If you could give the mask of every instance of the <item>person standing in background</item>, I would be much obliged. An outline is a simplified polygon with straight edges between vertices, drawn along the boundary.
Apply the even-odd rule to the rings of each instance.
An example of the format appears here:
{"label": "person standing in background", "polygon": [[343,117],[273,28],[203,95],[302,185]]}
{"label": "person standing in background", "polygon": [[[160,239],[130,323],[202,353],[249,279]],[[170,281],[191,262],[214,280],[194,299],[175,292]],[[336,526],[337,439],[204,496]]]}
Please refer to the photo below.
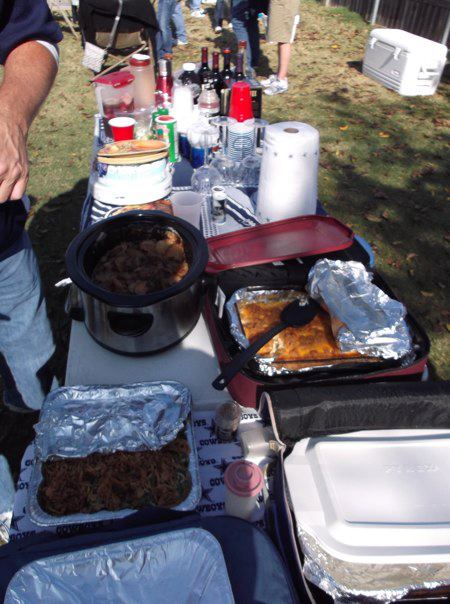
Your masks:
{"label": "person standing in background", "polygon": [[29,164],[27,154],[27,140],[30,127],[53,84],[58,68],[57,43],[63,38],[59,28],[53,19],[45,0],[0,0],[0,63],[4,65],[3,78],[0,87],[0,335],[0,370],[3,380],[5,405],[13,410],[20,412],[34,411],[40,408],[46,394],[57,384],[48,363],[55,349],[43,297],[38,267],[28,234],[24,230],[28,201],[24,196],[28,180]]}
{"label": "person standing in background", "polygon": [[247,66],[252,69],[256,69],[259,63],[260,53],[259,27],[258,22],[259,4],[259,0],[233,0],[231,12],[232,18],[232,24],[238,43],[245,40],[247,47]]}
{"label": "person standing in background", "polygon": [[269,5],[269,13],[267,38],[269,43],[278,43],[278,71],[267,79],[261,81],[262,86],[265,88],[264,92],[268,95],[273,95],[282,93],[288,91],[288,69],[291,55],[292,45],[294,41],[297,27],[300,20],[300,4],[299,0],[270,0]]}
{"label": "person standing in background", "polygon": [[185,25],[184,17],[183,15],[181,1],[178,1],[176,4],[174,14],[173,12],[172,19],[175,30],[176,38],[174,42],[177,46],[185,47],[188,43]]}
{"label": "person standing in background", "polygon": [[157,51],[158,59],[163,58],[165,54],[172,54],[173,46],[173,39],[171,27],[171,23],[177,7],[178,0],[158,0],[157,20],[158,18],[159,31],[157,35]]}

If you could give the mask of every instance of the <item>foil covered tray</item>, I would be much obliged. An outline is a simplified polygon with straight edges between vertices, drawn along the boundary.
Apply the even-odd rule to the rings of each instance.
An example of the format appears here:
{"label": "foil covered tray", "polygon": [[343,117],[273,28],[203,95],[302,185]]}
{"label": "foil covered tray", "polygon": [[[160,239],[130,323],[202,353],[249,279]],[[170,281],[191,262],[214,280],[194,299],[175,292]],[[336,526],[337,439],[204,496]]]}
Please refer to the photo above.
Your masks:
{"label": "foil covered tray", "polygon": [[184,426],[187,440],[190,448],[189,463],[192,485],[189,495],[184,501],[171,509],[179,511],[193,511],[201,499],[201,487],[198,460],[190,412],[191,406],[191,396],[189,390],[179,382],[166,382],[139,383],[122,386],[81,386],[60,388],[50,393],[44,402],[39,422],[36,426],[35,459],[28,492],[27,511],[32,522],[40,526],[56,526],[110,520],[124,517],[137,510],[125,509],[114,511],[105,510],[93,513],[81,513],[64,516],[53,516],[44,511],[38,502],[38,491],[43,479],[42,472],[43,461],[56,457],[84,457],[94,452],[109,453],[122,450],[135,451],[160,448],[173,440]]}
{"label": "foil covered tray", "polygon": [[38,559],[26,565],[17,572],[9,583],[5,598],[5,604],[33,604],[41,600],[51,604],[63,602],[76,602],[80,604],[92,604],[106,601],[121,604],[148,602],[173,602],[179,604],[233,604],[234,598],[220,544],[207,530],[197,528],[179,530],[95,547]]}
{"label": "foil covered tray", "polygon": [[[252,362],[252,367],[259,373],[266,376],[276,376],[309,373],[337,367],[343,369],[347,367],[352,368],[363,363],[372,362],[376,359],[367,359],[358,354],[352,355],[348,353],[342,353],[342,357],[324,358],[307,358],[295,360],[279,360],[278,349],[282,346],[282,342],[277,336],[257,354]],[[288,303],[296,299],[302,304],[306,304],[308,299],[307,293],[292,286],[288,286],[274,290],[256,286],[249,286],[238,290],[232,295],[226,304],[226,310],[229,321],[230,331],[235,340],[241,347],[246,348],[250,345],[242,323],[239,308],[239,302],[257,302],[262,304],[274,301],[284,301]]]}

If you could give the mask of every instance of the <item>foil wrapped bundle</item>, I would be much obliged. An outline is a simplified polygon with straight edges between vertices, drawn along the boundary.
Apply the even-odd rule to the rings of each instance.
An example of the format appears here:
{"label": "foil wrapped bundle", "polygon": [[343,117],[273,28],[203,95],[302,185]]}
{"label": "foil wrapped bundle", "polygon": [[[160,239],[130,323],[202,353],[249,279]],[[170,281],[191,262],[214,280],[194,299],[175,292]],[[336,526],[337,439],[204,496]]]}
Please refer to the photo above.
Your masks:
{"label": "foil wrapped bundle", "polygon": [[389,359],[401,359],[412,351],[412,342],[409,330],[405,320],[406,310],[403,304],[391,298],[372,282],[372,276],[360,262],[323,259],[317,262],[309,272],[307,290],[311,297],[325,305],[332,318],[340,322],[335,334],[341,351],[350,351],[355,350],[367,356]]}
{"label": "foil wrapped bundle", "polygon": [[191,397],[189,390],[181,384],[174,382],[132,384],[114,387],[88,386],[66,387],[55,390],[48,395],[42,410],[39,422],[35,426],[36,437],[35,442],[36,456],[43,461],[53,456],[70,457],[83,457],[95,452],[106,453],[113,451],[138,451],[145,448],[153,450],[159,449],[173,440],[181,429],[190,411]]}

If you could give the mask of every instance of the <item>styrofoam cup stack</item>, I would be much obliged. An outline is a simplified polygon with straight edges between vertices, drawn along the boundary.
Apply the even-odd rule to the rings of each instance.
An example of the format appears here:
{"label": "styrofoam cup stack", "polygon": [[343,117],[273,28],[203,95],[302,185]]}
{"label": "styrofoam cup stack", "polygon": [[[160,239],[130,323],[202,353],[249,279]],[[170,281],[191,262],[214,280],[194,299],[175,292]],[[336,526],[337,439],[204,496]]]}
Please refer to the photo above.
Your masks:
{"label": "styrofoam cup stack", "polygon": [[189,126],[192,123],[194,114],[194,105],[193,92],[190,86],[175,85],[173,90],[172,97],[172,105],[171,114],[177,121],[177,126],[178,132],[186,133]]}
{"label": "styrofoam cup stack", "polygon": [[257,217],[262,222],[272,222],[301,215],[316,214],[317,190],[319,155],[319,132],[310,125],[299,122],[280,122],[266,127],[263,148],[263,153],[256,208]]}

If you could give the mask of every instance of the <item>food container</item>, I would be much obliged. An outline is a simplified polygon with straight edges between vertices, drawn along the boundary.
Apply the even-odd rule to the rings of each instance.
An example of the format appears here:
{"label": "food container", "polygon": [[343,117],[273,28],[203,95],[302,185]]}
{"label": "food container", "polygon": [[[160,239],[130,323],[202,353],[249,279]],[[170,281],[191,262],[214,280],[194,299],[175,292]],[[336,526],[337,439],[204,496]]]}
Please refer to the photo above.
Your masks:
{"label": "food container", "polygon": [[180,604],[199,602],[222,604],[234,604],[234,598],[222,550],[219,543],[212,534],[202,528],[187,528],[159,534],[92,547],[36,559],[21,568],[10,581],[5,596],[5,604],[32,604],[39,601],[52,602],[133,602],[137,604],[149,601],[149,593],[153,602],[176,602]]}
{"label": "food container", "polygon": [[134,109],[134,76],[128,71],[125,70],[104,75],[95,79],[95,91],[100,114],[107,120],[111,119],[121,114],[128,113],[132,113]]}
{"label": "food container", "polygon": [[255,464],[249,461],[243,460],[239,460],[230,464],[227,468],[224,475],[224,480],[226,488],[225,501],[225,508],[226,514],[247,520],[251,520],[253,514],[257,506],[257,502],[258,496],[261,492],[264,485],[264,478],[261,469]]}
{"label": "food container", "polygon": [[[314,215],[289,219],[254,227],[208,239],[209,259],[206,271],[209,275],[204,314],[221,368],[228,364],[240,349],[232,333],[225,307],[227,302],[238,289],[249,287],[261,287],[269,290],[293,287],[304,289],[310,269],[321,258],[341,260],[359,260],[368,267],[370,257],[355,239],[350,229],[331,217]],[[254,363],[247,364],[227,386],[233,399],[246,406],[257,406],[262,392],[282,388],[290,388],[312,384],[338,384],[350,381],[398,379],[420,380],[426,364],[429,351],[429,341],[425,333],[409,312],[406,320],[413,342],[413,353],[409,359],[400,361],[380,360],[359,366],[325,368],[304,374],[290,375],[262,375]],[[372,270],[374,284],[381,288],[390,298],[398,299],[376,270]]]}
{"label": "food container", "polygon": [[125,508],[112,511],[104,510],[92,513],[79,513],[62,516],[51,515],[42,509],[38,495],[42,480],[42,464],[45,459],[56,456],[62,458],[84,457],[93,453],[113,453],[117,451],[135,451],[158,448],[173,441],[184,425],[190,450],[189,459],[189,470],[192,482],[192,487],[186,499],[172,509],[179,511],[193,511],[200,501],[201,493],[198,460],[190,413],[191,395],[186,387],[176,382],[149,382],[110,387],[96,386],[83,386],[59,388],[48,395],[41,410],[40,421],[36,426],[35,459],[28,492],[27,511],[31,521],[40,526],[52,527],[82,523],[118,519],[131,514],[134,510]]}
{"label": "food container", "polygon": [[[180,342],[196,326],[202,307],[203,284],[201,278],[207,262],[207,247],[203,234],[185,221],[161,212],[148,212],[136,210],[101,221],[77,235],[70,245],[66,255],[67,269],[70,277],[80,292],[84,322],[89,333],[99,344],[112,351],[132,355],[147,354],[163,350]],[[144,295],[112,293],[95,284],[91,277],[98,260],[110,249],[123,241],[140,241],[162,230],[175,231],[182,239],[189,269],[186,275],[177,283],[163,290]]]}

